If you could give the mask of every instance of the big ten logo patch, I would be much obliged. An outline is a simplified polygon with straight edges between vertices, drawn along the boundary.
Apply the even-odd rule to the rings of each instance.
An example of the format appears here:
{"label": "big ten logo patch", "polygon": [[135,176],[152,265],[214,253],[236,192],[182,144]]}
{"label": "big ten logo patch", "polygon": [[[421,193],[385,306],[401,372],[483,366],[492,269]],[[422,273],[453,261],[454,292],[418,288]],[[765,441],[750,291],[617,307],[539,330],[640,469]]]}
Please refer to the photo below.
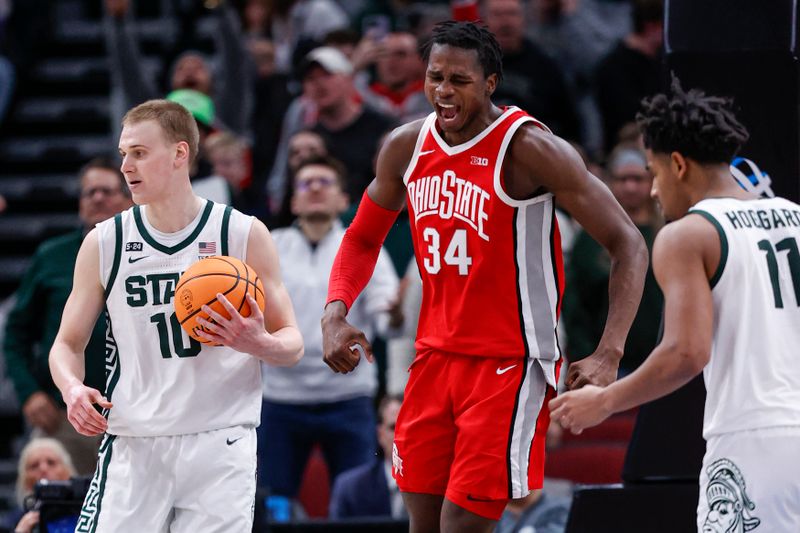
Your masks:
{"label": "big ten logo patch", "polygon": [[480,166],[488,166],[489,164],[489,160],[490,159],[476,156],[471,156],[470,163],[471,165]]}

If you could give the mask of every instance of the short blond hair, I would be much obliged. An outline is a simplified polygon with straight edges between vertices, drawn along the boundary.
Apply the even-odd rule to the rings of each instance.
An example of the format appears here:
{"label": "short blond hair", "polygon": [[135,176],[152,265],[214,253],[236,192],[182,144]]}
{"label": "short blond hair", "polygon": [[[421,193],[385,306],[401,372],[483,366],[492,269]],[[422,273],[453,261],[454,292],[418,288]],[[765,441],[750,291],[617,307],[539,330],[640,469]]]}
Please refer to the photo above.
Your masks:
{"label": "short blond hair", "polygon": [[167,140],[172,143],[185,142],[189,145],[190,165],[195,161],[199,151],[199,132],[195,119],[186,108],[179,104],[171,101],[161,99],[147,101],[133,108],[126,113],[122,120],[122,127],[148,121],[154,121],[159,124]]}

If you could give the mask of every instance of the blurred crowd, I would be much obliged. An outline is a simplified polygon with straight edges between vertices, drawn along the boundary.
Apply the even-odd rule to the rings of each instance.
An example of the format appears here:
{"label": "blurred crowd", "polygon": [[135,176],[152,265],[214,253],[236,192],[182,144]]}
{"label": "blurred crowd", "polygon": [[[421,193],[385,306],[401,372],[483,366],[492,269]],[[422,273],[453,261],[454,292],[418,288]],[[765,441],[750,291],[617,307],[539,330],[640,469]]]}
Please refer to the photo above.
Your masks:
{"label": "blurred crowd", "polygon": [[[142,55],[136,0],[103,0],[103,29],[111,78],[111,127],[117,131],[124,111],[150,98],[168,98],[190,109],[201,131],[201,152],[191,176],[197,194],[263,219],[272,233],[305,340],[306,355],[296,368],[263,368],[264,400],[259,439],[259,483],[267,492],[274,516],[305,516],[299,493],[309,459],[321,455],[330,475],[330,517],[339,519],[357,516],[405,517],[402,502],[390,474],[392,434],[413,349],[421,286],[413,255],[407,214],[401,215],[389,235],[371,282],[350,313],[351,321],[375,341],[377,364],[362,364],[351,375],[332,374],[323,362],[319,322],[327,290],[328,273],[345,228],[373,175],[377,150],[394,127],[432,112],[423,92],[426,68],[419,51],[434,23],[452,18],[484,20],[503,49],[504,78],[492,99],[498,106],[518,105],[572,143],[583,156],[588,169],[605,182],[651,246],[663,222],[650,196],[652,179],[637,132],[630,126],[641,98],[660,89],[663,30],[663,0],[454,0],[450,3],[401,0],[213,0],[190,2],[175,0],[165,21],[174,35],[157,51],[167,68],[154,73]],[[71,269],[82,237],[96,222],[132,205],[116,162],[100,158],[79,171],[81,231],[42,244],[10,306],[3,346],[6,369],[33,439],[20,459],[20,495],[31,492],[33,469],[41,479],[92,473],[98,441],[78,439],[67,423],[63,404],[49,376],[46,359],[71,282]],[[574,361],[591,354],[601,335],[607,310],[610,261],[603,249],[565,213],[558,214],[568,280],[559,335],[565,358]],[[9,105],[16,72],[30,64],[19,28],[8,17],[19,17],[36,27],[25,3],[0,0],[0,123]],[[625,374],[636,368],[657,342],[662,296],[649,271],[643,299],[619,371]],[[538,492],[522,502],[513,502],[499,528],[514,532],[522,519],[539,531],[562,530],[569,502]],[[103,384],[103,345],[87,347],[87,378]],[[199,22],[213,25],[213,52],[198,46]],[[23,532],[35,519],[20,502],[11,526]],[[51,454],[59,467],[48,470],[31,465],[36,454]],[[559,428],[554,426],[550,445],[557,447]]]}

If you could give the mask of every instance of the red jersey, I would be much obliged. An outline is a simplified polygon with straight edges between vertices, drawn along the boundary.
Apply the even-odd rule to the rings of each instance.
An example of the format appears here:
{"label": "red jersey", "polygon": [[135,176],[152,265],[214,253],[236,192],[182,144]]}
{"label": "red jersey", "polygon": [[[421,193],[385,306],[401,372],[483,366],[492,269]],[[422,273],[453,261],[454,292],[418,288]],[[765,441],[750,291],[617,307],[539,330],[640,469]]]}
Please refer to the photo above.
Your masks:
{"label": "red jersey", "polygon": [[447,145],[437,130],[435,114],[429,115],[422,127],[405,177],[415,255],[423,282],[423,296],[416,343],[417,351],[432,349],[446,352],[485,357],[530,357],[539,359],[554,386],[554,367],[561,354],[555,333],[564,283],[561,247],[552,193],[545,193],[524,201],[511,199],[504,189],[503,162],[511,139],[520,126],[529,122],[548,131],[545,126],[516,107],[509,107],[488,127],[468,142],[454,146]]}

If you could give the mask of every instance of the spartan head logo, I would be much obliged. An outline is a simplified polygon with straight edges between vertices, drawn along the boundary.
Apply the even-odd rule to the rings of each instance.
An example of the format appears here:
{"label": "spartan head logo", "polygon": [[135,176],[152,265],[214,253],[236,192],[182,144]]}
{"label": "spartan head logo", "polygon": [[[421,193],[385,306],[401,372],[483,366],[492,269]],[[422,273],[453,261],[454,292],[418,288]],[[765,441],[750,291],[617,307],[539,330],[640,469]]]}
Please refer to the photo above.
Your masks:
{"label": "spartan head logo", "polygon": [[706,493],[708,504],[708,510],[702,530],[703,533],[743,533],[757,528],[761,521],[751,514],[756,507],[746,494],[746,486],[745,481],[738,467],[731,461],[723,458],[713,462],[706,470],[709,478]]}
{"label": "spartan head logo", "polygon": [[185,289],[181,291],[180,297],[181,303],[185,307],[186,311],[191,311],[193,304],[193,295],[189,289]]}

